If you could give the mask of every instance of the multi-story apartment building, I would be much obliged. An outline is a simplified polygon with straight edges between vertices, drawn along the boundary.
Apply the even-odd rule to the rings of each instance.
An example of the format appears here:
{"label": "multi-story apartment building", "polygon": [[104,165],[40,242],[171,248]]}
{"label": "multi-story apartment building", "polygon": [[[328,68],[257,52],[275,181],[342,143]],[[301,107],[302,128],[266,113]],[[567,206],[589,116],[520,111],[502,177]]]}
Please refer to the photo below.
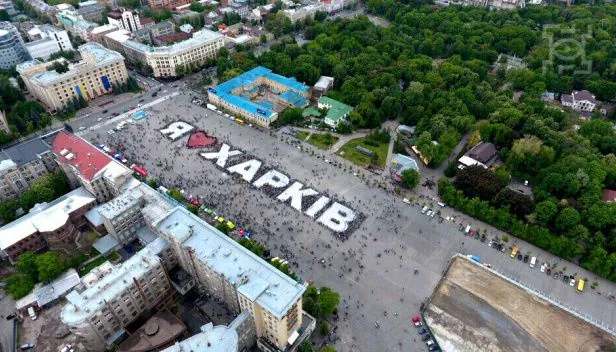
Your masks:
{"label": "multi-story apartment building", "polygon": [[50,38],[56,42],[60,50],[65,51],[69,51],[74,50],[73,46],[68,35],[67,31],[48,24],[38,26],[34,27],[27,32],[28,38],[32,41],[36,41],[41,39]]}
{"label": "multi-story apartment building", "polygon": [[102,16],[103,10],[105,6],[97,1],[93,0],[88,1],[79,2],[79,8],[75,10],[78,14],[84,18],[84,20],[97,22],[101,20]]}
{"label": "multi-story apartment building", "polygon": [[243,312],[250,316],[257,340],[257,345],[264,351],[284,350],[302,325],[302,296],[306,287],[287,276],[213,227],[184,208],[178,207],[154,224],[154,232],[169,243],[181,267],[194,278],[200,288],[225,304],[227,308],[236,314]]}
{"label": "multi-story apartment building", "polygon": [[108,202],[98,207],[98,211],[103,221],[104,226],[108,233],[114,237],[121,243],[127,243],[135,239],[137,230],[145,226],[145,222],[141,210],[145,202],[143,194],[138,189],[133,189],[122,194]]}
{"label": "multi-story apartment building", "polygon": [[135,39],[141,42],[145,42],[152,43],[153,38],[161,36],[169,35],[175,33],[175,25],[171,22],[162,22],[142,29],[134,32],[132,34]]}
{"label": "multi-story apartment building", "polygon": [[114,32],[106,35],[106,41],[109,47],[117,48],[122,47],[124,54],[128,62],[141,62],[150,66],[155,77],[172,77],[177,76],[179,72],[179,68],[185,68],[198,67],[204,64],[208,59],[215,58],[220,48],[224,47],[224,39],[221,34],[205,29],[203,29],[192,34],[191,38],[171,45],[156,47],[144,44],[131,38],[128,33]]}
{"label": "multi-story apartment building", "polygon": [[1,151],[0,152],[0,200],[18,196],[30,186],[35,181],[46,174],[55,170],[57,166],[50,146],[41,139],[37,138],[19,144]]}
{"label": "multi-story apartment building", "polygon": [[70,184],[74,187],[81,185],[87,190],[94,195],[99,202],[105,202],[120,194],[125,190],[131,188],[134,182],[138,183],[132,176],[132,171],[102,151],[83,139],[69,132],[63,130],[57,134],[52,145],[52,150],[61,169],[66,173]]}
{"label": "multi-story apartment building", "polygon": [[89,287],[82,291],[76,290],[66,296],[68,303],[61,312],[61,319],[80,340],[89,351],[104,351],[112,346],[116,340],[126,333],[124,327],[137,319],[142,313],[155,307],[170,294],[171,286],[166,270],[175,263],[165,261],[163,253],[168,250],[168,245],[163,239],[156,239],[121,265],[108,267],[107,272],[99,272],[97,279],[88,282]]}
{"label": "multi-story apartment building", "polygon": [[90,35],[91,40],[107,47],[112,50],[115,50],[112,48],[108,47],[105,41],[105,35],[120,30],[115,25],[105,24],[106,25],[99,26],[91,30]]}
{"label": "multi-story apartment building", "polygon": [[17,260],[19,255],[27,251],[34,252],[47,248],[55,250],[62,250],[68,252],[76,250],[75,240],[79,234],[79,228],[88,224],[84,214],[96,205],[96,199],[82,187],[81,187],[49,203],[37,204],[29,213],[14,221],[0,228],[0,246],[3,256],[7,257],[14,264]]}
{"label": "multi-story apartment building", "polygon": [[52,110],[58,111],[73,103],[77,99],[82,98],[87,101],[111,92],[114,84],[122,84],[128,79],[123,56],[96,43],[86,43],[78,48],[83,60],[75,64],[68,64],[68,72],[60,73],[54,70],[50,70],[51,65],[56,62],[64,60],[60,59],[45,63],[38,60],[28,61],[17,66],[17,70],[24,82],[26,87],[31,94]]}
{"label": "multi-story apartment building", "polygon": [[30,59],[30,56],[18,31],[10,22],[0,22],[0,69],[12,69],[17,65]]}
{"label": "multi-story apartment building", "polygon": [[116,10],[109,12],[107,16],[108,22],[109,24],[114,25],[121,29],[124,29],[130,32],[134,32],[143,28],[140,21],[140,17],[136,11],[121,8]]}
{"label": "multi-story apartment building", "polygon": [[87,20],[80,14],[75,10],[64,10],[56,13],[56,17],[59,23],[68,31],[73,35],[81,38],[85,41],[90,41],[90,33],[94,28],[98,27],[98,24]]}

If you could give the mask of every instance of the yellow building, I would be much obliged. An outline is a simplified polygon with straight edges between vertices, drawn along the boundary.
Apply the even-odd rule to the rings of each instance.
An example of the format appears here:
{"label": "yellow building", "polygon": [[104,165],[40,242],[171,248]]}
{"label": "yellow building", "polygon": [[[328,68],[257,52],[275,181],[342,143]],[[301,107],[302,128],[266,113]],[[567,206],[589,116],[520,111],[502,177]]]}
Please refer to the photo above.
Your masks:
{"label": "yellow building", "polygon": [[[28,61],[17,66],[16,68],[29,92],[51,110],[57,111],[61,110],[81,97],[87,101],[111,92],[113,85],[125,83],[128,77],[123,56],[96,43],[87,43],[79,47],[82,61],[75,63],[68,63],[64,58],[45,63],[36,60]],[[68,72],[59,73],[51,68],[54,63],[67,65]]]}

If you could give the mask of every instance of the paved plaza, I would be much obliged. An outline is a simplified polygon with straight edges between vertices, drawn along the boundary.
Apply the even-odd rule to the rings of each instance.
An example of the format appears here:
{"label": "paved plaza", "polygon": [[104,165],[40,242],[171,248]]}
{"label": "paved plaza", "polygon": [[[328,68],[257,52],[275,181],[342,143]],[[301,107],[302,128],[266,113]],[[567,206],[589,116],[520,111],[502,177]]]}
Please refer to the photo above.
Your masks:
{"label": "paved plaza", "polygon": [[[600,279],[599,295],[589,289],[582,295],[559,280],[553,280],[524,264],[488,247],[485,243],[463,236],[454,222],[439,222],[420,213],[421,205],[406,205],[398,196],[373,185],[384,178],[358,169],[326,151],[317,150],[304,143],[298,148],[299,142],[290,136],[240,125],[223,116],[190,103],[191,97],[184,93],[147,108],[150,117],[109,136],[107,132],[113,125],[94,125],[92,130],[84,131],[84,137],[96,144],[105,144],[120,152],[132,163],[140,163],[168,188],[176,186],[195,196],[200,196],[221,215],[242,227],[252,227],[255,231],[253,238],[265,243],[273,255],[285,258],[302,278],[315,280],[315,284],[332,287],[341,294],[337,351],[422,351],[426,349],[409,320],[418,313],[420,305],[434,290],[450,257],[455,253],[476,254],[495,268],[607,324],[616,325],[616,312],[613,300],[606,297],[616,290],[612,283]],[[158,131],[178,120],[182,120],[232,146],[263,161],[264,166],[273,167],[320,193],[330,195],[365,216],[358,228],[344,241],[338,240],[331,231],[311,218],[216,167],[214,163],[199,156],[199,152],[218,151],[219,146],[207,149],[186,149],[188,134],[173,142]],[[518,246],[537,255],[539,261],[557,262],[556,258],[519,240]],[[488,233],[498,233],[493,228],[470,219],[471,224],[488,229]],[[444,216],[456,215],[459,221],[463,216],[446,207],[442,212]],[[580,268],[574,270],[591,279],[596,277]],[[345,166],[331,165],[332,159]],[[380,328],[375,328],[375,321],[379,321]],[[228,166],[236,162],[231,157]],[[570,273],[574,265],[568,262]]]}

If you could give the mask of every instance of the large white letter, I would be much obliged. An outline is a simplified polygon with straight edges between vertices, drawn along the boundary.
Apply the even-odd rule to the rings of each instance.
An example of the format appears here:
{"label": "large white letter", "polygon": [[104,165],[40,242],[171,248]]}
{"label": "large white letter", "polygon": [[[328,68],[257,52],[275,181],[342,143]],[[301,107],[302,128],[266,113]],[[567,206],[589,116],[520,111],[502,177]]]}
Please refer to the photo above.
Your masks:
{"label": "large white letter", "polygon": [[303,186],[304,185],[298,182],[294,182],[291,186],[281,193],[277,198],[279,200],[283,202],[288,201],[286,200],[291,199],[291,206],[297,210],[301,212],[302,210],[302,198],[305,196],[313,196],[319,193],[314,190],[309,188],[305,189],[302,189]]}
{"label": "large white letter", "polygon": [[262,163],[259,160],[253,159],[248,161],[232,166],[227,169],[231,173],[236,173],[242,175],[243,179],[248,182],[251,182],[252,179],[258,171]]}
{"label": "large white letter", "polygon": [[182,121],[178,121],[170,124],[165,128],[160,130],[161,133],[166,136],[173,141],[174,141],[194,129],[192,125]]}
{"label": "large white letter", "polygon": [[321,215],[317,221],[324,225],[330,229],[335,232],[343,232],[348,229],[348,224],[355,219],[355,215],[354,211],[343,205],[337,202],[335,202]]}
{"label": "large white letter", "polygon": [[312,218],[318,213],[328,204],[330,200],[327,196],[322,196],[306,210],[305,214],[308,216]]}
{"label": "large white letter", "polygon": [[226,144],[223,144],[219,152],[199,153],[202,157],[209,160],[213,159],[217,159],[216,165],[220,167],[225,167],[227,161],[229,157],[239,155],[243,153],[239,150],[230,151],[230,146]]}
{"label": "large white letter", "polygon": [[285,175],[276,170],[272,169],[256,180],[253,184],[256,188],[260,188],[264,185],[268,185],[274,188],[281,188],[286,186],[289,182],[289,178]]}

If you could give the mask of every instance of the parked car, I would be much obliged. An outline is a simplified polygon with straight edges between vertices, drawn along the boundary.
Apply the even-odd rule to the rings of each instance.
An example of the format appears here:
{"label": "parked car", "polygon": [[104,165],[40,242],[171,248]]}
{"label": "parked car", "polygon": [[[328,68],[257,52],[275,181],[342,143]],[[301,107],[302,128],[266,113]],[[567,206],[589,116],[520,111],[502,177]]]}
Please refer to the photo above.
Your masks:
{"label": "parked car", "polygon": [[572,277],[569,284],[572,288],[573,287],[575,286],[576,280],[573,278]]}
{"label": "parked car", "polygon": [[523,261],[525,262],[523,263],[528,263],[529,259],[529,255],[527,254],[528,255],[524,255]]}
{"label": "parked car", "polygon": [[549,277],[550,276],[552,271],[550,268],[547,268],[546,273]]}
{"label": "parked car", "polygon": [[511,256],[510,256],[512,259],[516,257],[517,254],[519,249],[517,247],[513,247],[511,251]]}
{"label": "parked car", "polygon": [[116,112],[114,112],[110,115],[114,116],[118,116],[120,114]]}
{"label": "parked car", "polygon": [[109,111],[105,109],[105,110],[102,111],[103,114],[105,114]]}
{"label": "parked car", "polygon": [[437,351],[438,349],[439,348],[435,345],[430,345],[432,346],[428,346],[429,351]]}
{"label": "parked car", "polygon": [[431,337],[430,334],[425,334],[424,336],[423,334],[422,341],[426,341],[430,340]]}
{"label": "parked car", "polygon": [[12,313],[6,316],[6,320],[11,320],[16,318],[16,313]]}
{"label": "parked car", "polygon": [[517,257],[518,260],[521,261],[522,261],[523,257],[522,254],[518,254]]}
{"label": "parked car", "polygon": [[486,240],[486,236],[487,235],[483,234],[481,236],[481,242],[485,242]]}
{"label": "parked car", "polygon": [[536,257],[532,257],[530,261],[530,267],[533,268],[535,267],[536,263]]}
{"label": "parked car", "polygon": [[22,350],[28,350],[34,348],[34,344],[32,343],[27,343],[20,346],[21,351]]}
{"label": "parked car", "polygon": [[421,214],[425,214],[427,212],[428,208],[427,206],[424,206],[421,212]]}
{"label": "parked car", "polygon": [[426,334],[428,332],[427,329],[423,328],[425,327],[420,327],[422,328],[418,329],[418,333],[421,335]]}
{"label": "parked car", "polygon": [[559,278],[559,274],[558,272],[554,272],[553,277],[553,279],[557,280]]}
{"label": "parked car", "polygon": [[418,327],[422,326],[421,317],[417,315],[415,316],[413,316],[411,320],[414,325]]}

